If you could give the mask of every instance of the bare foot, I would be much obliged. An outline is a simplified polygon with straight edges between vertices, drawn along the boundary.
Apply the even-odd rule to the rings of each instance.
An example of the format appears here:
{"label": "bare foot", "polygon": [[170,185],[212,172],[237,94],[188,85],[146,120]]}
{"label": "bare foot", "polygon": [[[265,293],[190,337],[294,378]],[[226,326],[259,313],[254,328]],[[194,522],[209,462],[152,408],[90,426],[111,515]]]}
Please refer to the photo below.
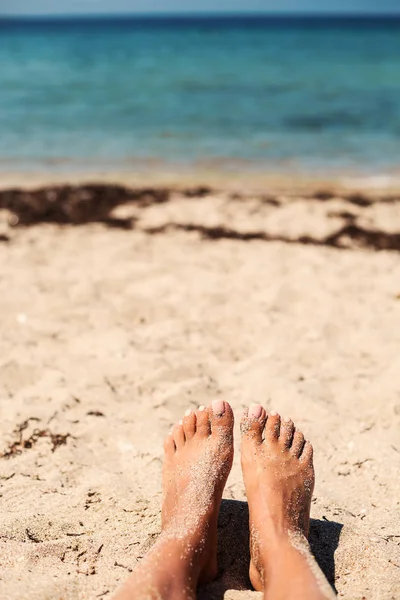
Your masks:
{"label": "bare foot", "polygon": [[216,399],[209,408],[200,407],[196,412],[187,411],[182,421],[176,425],[164,442],[165,455],[163,473],[162,537],[183,541],[191,566],[191,579],[204,583],[213,580],[217,574],[217,522],[223,490],[233,462],[233,430],[234,418],[231,406],[226,402]]}
{"label": "bare foot", "polygon": [[227,402],[216,400],[209,408],[201,407],[196,412],[188,411],[181,422],[176,425],[164,444],[162,532],[158,540],[136,567],[114,600],[194,600],[198,583],[206,583],[217,576],[217,521],[223,490],[233,462],[233,429],[234,419],[231,407]]}
{"label": "bare foot", "polygon": [[265,409],[258,405],[251,405],[249,411],[243,418],[241,423],[242,441],[241,459],[244,479],[250,514],[251,552],[250,578],[255,590],[262,591],[265,587],[265,579],[268,575],[269,559],[275,548],[285,539],[293,546],[307,538],[309,529],[310,507],[314,484],[313,451],[312,445],[304,439],[303,433],[296,428],[291,420],[283,420],[276,412],[272,412],[267,416]]}

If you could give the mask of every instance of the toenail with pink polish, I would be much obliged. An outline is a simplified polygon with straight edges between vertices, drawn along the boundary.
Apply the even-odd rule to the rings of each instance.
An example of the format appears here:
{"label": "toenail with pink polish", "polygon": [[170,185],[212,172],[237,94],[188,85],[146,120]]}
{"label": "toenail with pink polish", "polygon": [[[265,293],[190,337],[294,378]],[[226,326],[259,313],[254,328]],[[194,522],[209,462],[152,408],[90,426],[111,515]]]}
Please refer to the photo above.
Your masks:
{"label": "toenail with pink polish", "polygon": [[225,406],[224,401],[220,400],[216,400],[212,402],[212,410],[215,415],[217,415],[221,416],[225,411]]}
{"label": "toenail with pink polish", "polygon": [[261,416],[262,412],[262,406],[259,404],[251,404],[249,408],[248,417],[257,419]]}

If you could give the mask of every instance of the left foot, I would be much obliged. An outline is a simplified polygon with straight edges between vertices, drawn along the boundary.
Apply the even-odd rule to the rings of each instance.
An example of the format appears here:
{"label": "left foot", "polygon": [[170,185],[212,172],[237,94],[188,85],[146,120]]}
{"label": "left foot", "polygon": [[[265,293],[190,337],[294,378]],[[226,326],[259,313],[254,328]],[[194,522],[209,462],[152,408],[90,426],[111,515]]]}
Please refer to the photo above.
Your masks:
{"label": "left foot", "polygon": [[166,439],[164,445],[165,454],[163,472],[162,538],[176,541],[180,560],[187,560],[190,567],[192,581],[203,583],[211,581],[217,576],[217,524],[222,495],[233,460],[233,427],[234,419],[232,409],[227,402],[216,400],[207,408],[201,407],[195,412],[187,411],[182,421],[176,425]]}
{"label": "left foot", "polygon": [[217,521],[223,490],[233,462],[233,427],[234,419],[231,407],[227,402],[216,400],[208,408],[200,407],[196,412],[188,411],[182,420],[167,437],[164,444],[162,534],[143,560],[136,566],[132,574],[114,600],[194,600],[198,583],[206,583],[217,577]]}

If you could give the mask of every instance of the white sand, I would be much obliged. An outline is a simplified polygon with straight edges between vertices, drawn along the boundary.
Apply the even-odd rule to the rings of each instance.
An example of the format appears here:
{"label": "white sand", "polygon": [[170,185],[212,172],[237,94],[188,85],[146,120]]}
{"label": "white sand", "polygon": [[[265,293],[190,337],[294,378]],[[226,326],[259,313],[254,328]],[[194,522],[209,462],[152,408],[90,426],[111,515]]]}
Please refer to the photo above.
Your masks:
{"label": "white sand", "polygon": [[[222,397],[231,403],[238,418],[245,404],[258,401],[294,419],[314,445],[317,480],[312,512],[312,539],[321,563],[334,578],[339,595],[350,599],[391,600],[400,597],[400,262],[398,252],[332,248],[282,242],[202,239],[197,232],[171,229],[153,236],[143,230],[169,224],[226,227],[240,232],[261,231],[293,238],[306,234],[322,237],[341,225],[341,217],[328,215],[349,209],[359,216],[359,222],[389,232],[400,231],[400,202],[361,208],[339,199],[326,202],[283,197],[281,206],[260,203],[256,198],[232,200],[222,193],[200,199],[175,196],[169,203],[142,209],[126,207],[118,213],[137,215],[138,225],[134,231],[115,230],[99,224],[80,226],[38,225],[28,229],[11,229],[2,221],[12,241],[0,244],[0,311],[2,322],[0,345],[0,453],[13,448],[21,454],[0,460],[0,593],[2,600],[107,599],[152,544],[160,529],[160,479],[163,437],[188,408]],[[250,600],[261,597],[246,586],[246,506],[237,502],[227,502],[220,518],[222,578],[200,593],[200,597]],[[239,462],[239,431],[236,425],[236,457],[224,496],[226,500],[245,501]],[[29,439],[35,430],[42,432],[29,449],[16,442]],[[53,447],[56,433],[68,437],[52,452]]]}

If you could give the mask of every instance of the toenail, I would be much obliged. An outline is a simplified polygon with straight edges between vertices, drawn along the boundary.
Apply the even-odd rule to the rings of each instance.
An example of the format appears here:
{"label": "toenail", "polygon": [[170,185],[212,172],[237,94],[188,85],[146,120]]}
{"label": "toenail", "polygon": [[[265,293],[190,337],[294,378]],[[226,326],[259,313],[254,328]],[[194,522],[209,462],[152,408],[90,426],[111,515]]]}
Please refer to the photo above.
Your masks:
{"label": "toenail", "polygon": [[225,413],[225,405],[224,401],[220,400],[214,400],[212,403],[212,409],[214,414],[220,416]]}
{"label": "toenail", "polygon": [[185,412],[185,416],[187,417],[191,415],[192,414],[192,410],[190,409],[189,409]]}
{"label": "toenail", "polygon": [[262,406],[259,404],[251,404],[249,408],[248,415],[249,418],[253,418],[257,419],[261,416],[262,412]]}
{"label": "toenail", "polygon": [[206,407],[204,405],[200,405],[202,406],[199,406],[198,410],[201,412],[202,412],[204,411]]}
{"label": "toenail", "polygon": [[272,416],[276,416],[278,415],[277,411],[273,410],[271,412],[270,410],[270,415]]}

